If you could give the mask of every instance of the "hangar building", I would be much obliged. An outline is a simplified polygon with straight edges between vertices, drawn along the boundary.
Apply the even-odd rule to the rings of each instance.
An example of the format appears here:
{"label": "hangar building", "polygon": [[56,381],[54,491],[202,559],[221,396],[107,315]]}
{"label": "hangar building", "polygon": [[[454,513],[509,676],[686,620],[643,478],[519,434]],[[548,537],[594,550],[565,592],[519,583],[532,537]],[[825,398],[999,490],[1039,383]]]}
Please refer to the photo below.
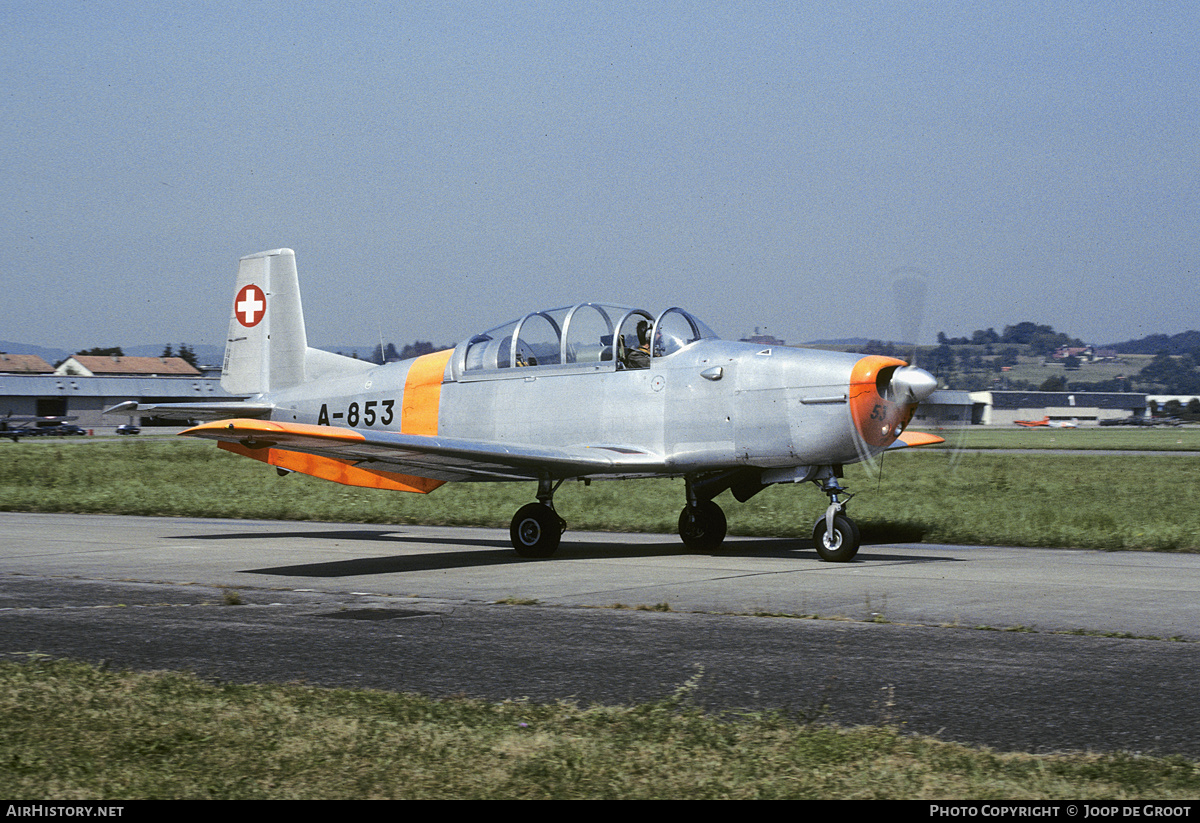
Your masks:
{"label": "hangar building", "polygon": [[936,391],[918,406],[911,424],[913,428],[938,428],[948,426],[952,427],[978,423],[977,405],[973,400],[971,394],[965,391],[940,389]]}
{"label": "hangar building", "polygon": [[1075,421],[1081,424],[1098,424],[1101,420],[1126,418],[1132,416],[1142,417],[1147,415],[1147,395],[1138,393],[999,391],[970,392],[970,397],[976,407],[977,422],[986,425],[1014,425],[1017,420],[1038,420],[1047,417],[1052,421]]}
{"label": "hangar building", "polygon": [[[74,418],[72,422],[84,428],[110,427],[126,423],[140,423],[136,415],[103,416],[104,409],[129,400],[147,403],[197,402],[224,400],[233,397],[219,386],[219,377],[208,377],[178,358],[128,357],[74,357],[61,364],[57,373],[46,363],[44,369],[24,361],[14,361],[8,369],[4,358],[0,358],[0,416],[57,416]],[[20,356],[6,355],[10,359]]]}

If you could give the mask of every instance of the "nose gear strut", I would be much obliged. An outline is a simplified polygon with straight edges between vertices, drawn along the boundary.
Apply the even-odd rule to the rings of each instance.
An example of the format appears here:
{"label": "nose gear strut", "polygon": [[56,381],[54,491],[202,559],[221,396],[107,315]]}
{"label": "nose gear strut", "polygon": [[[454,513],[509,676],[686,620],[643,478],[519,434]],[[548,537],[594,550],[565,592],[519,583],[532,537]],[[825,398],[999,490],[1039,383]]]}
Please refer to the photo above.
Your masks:
{"label": "nose gear strut", "polygon": [[853,495],[849,493],[839,484],[835,469],[831,467],[823,467],[812,482],[819,484],[823,493],[829,497],[830,502],[823,517],[816,522],[813,529],[813,542],[820,559],[830,562],[846,562],[852,560],[857,553],[860,543],[860,533],[856,524],[846,515],[846,506]]}

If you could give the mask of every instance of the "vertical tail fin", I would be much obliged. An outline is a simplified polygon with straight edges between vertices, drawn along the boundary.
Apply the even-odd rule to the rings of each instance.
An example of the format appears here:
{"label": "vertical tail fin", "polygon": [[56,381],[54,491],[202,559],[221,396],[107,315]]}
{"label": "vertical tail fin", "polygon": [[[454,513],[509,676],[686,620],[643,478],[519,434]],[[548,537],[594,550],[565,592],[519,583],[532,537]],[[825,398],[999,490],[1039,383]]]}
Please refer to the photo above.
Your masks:
{"label": "vertical tail fin", "polygon": [[290,249],[276,249],[246,256],[240,260],[221,381],[222,387],[232,394],[255,394],[288,388],[315,378],[360,372],[370,368],[372,364],[308,347],[294,252]]}
{"label": "vertical tail fin", "polygon": [[304,358],[307,345],[294,252],[289,249],[276,249],[241,258],[237,278],[237,291],[232,307],[221,384],[226,391],[235,394],[254,394],[296,385],[305,382]]}

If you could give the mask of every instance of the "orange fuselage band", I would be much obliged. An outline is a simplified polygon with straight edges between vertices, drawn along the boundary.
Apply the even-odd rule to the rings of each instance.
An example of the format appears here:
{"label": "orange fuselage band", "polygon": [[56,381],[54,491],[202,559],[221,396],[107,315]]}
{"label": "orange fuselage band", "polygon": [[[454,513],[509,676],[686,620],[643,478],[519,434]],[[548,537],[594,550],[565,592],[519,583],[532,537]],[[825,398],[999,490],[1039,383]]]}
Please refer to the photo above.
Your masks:
{"label": "orange fuselage band", "polygon": [[407,374],[402,402],[401,433],[419,435],[436,436],[438,432],[440,397],[444,371],[453,350],[447,350],[420,356],[412,363]]}

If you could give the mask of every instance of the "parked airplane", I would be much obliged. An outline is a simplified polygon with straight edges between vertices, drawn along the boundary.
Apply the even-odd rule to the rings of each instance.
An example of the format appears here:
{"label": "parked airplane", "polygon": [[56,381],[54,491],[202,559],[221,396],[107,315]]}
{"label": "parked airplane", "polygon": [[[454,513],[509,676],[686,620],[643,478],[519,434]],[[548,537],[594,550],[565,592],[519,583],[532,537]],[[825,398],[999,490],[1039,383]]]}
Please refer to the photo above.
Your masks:
{"label": "parked airplane", "polygon": [[295,471],[350,485],[426,493],[449,481],[537,481],[536,501],[520,508],[511,521],[511,543],[522,557],[547,557],[556,550],[566,525],[552,504],[555,492],[565,480],[667,476],[684,478],[686,502],[678,521],[683,544],[697,550],[716,550],[726,535],[726,516],[712,498],[728,488],[741,503],[771,484],[814,482],[831,501],[812,529],[817,552],[826,561],[848,561],[859,550],[859,529],[846,515],[847,492],[839,483],[843,465],[871,458],[889,448],[942,442],[938,436],[904,432],[916,408],[937,386],[932,374],[893,358],[725,341],[685,310],[672,306],[656,316],[640,309],[593,303],[536,311],[462,341],[453,349],[381,366],[311,348],[307,344],[294,252],[281,248],[241,259],[222,376],[223,388],[248,400],[200,404],[121,404],[106,413],[142,412],[185,419],[214,419],[181,434],[217,440],[219,447],[276,466],[281,474]]}
{"label": "parked airplane", "polygon": [[1077,423],[1074,421],[1052,421],[1048,416],[1038,420],[1015,420],[1014,422],[1017,426],[1028,427],[1071,428],[1077,428]]}

